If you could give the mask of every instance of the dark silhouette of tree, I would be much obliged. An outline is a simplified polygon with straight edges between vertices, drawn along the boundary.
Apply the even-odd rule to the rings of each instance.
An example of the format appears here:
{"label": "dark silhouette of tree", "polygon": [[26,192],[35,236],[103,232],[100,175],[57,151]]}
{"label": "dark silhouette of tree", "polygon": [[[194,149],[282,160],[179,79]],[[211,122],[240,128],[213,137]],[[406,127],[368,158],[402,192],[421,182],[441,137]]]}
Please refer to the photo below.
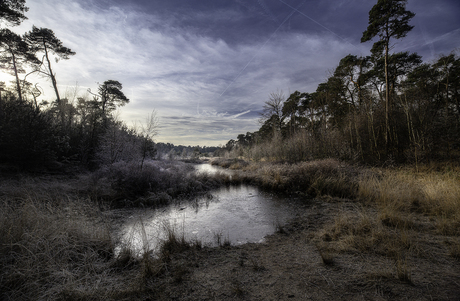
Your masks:
{"label": "dark silhouette of tree", "polygon": [[[79,101],[78,110],[80,115],[85,118],[84,132],[86,132],[84,141],[85,141],[82,153],[82,158],[84,158],[84,162],[91,167],[97,161],[95,157],[97,149],[101,147],[101,137],[106,136],[107,132],[112,129],[108,128],[113,124],[112,115],[109,113],[118,106],[122,106],[129,102],[129,99],[122,93],[122,84],[114,80],[108,80],[98,86],[98,94],[92,93],[90,89],[87,91],[93,95],[93,99],[88,101],[81,99]],[[117,133],[117,130],[112,131]]]}
{"label": "dark silhouette of tree", "polygon": [[122,90],[122,84],[115,80],[108,80],[98,87],[98,92],[101,99],[100,102],[103,115],[108,111],[112,111],[118,106],[123,106],[129,102],[129,100],[124,94],[121,90]]}
{"label": "dark silhouette of tree", "polygon": [[146,118],[145,123],[141,124],[139,130],[139,138],[141,141],[140,145],[141,161],[140,168],[142,169],[146,158],[150,155],[150,157],[153,157],[155,153],[155,149],[153,139],[158,133],[159,121],[156,115],[156,111],[154,109]]}
{"label": "dark silhouette of tree", "polygon": [[334,72],[334,76],[342,79],[347,95],[352,106],[357,108],[362,105],[364,96],[363,94],[366,81],[365,72],[369,69],[370,65],[369,58],[367,57],[358,57],[358,56],[349,54],[345,57],[341,59],[338,66]]}
{"label": "dark silhouette of tree", "polygon": [[[265,102],[263,108],[263,112],[261,113],[261,117],[259,121],[262,124],[267,124],[267,122],[272,124],[273,128],[272,130],[277,131],[281,131],[283,123],[283,114],[282,110],[283,106],[283,102],[285,101],[285,97],[282,91],[279,91],[270,93],[269,100]],[[276,120],[275,124],[272,122]],[[275,115],[277,117],[272,117]]]}
{"label": "dark silhouette of tree", "polygon": [[407,34],[413,27],[408,24],[415,14],[405,9],[407,0],[378,0],[369,13],[369,25],[366,31],[364,31],[360,42],[367,42],[378,36],[380,40],[373,44],[372,53],[376,56],[384,56],[385,91],[385,119],[386,125],[385,140],[388,148],[390,131],[391,131],[389,122],[392,103],[390,96],[389,69],[389,52],[391,47],[390,40],[393,38],[400,39],[406,36]]}
{"label": "dark silhouette of tree", "polygon": [[258,132],[259,134],[262,138],[263,139],[267,141],[273,138],[278,131],[279,127],[283,124],[280,120],[279,116],[275,114],[273,114],[269,119],[265,120]]}
{"label": "dark silhouette of tree", "polygon": [[282,112],[283,116],[287,122],[287,131],[286,135],[292,136],[294,134],[301,128],[305,127],[307,119],[304,116],[306,108],[307,110],[309,100],[311,96],[307,93],[303,93],[296,91],[290,95],[283,105]]}
{"label": "dark silhouette of tree", "polygon": [[57,99],[58,104],[62,103],[61,102],[57,85],[56,78],[56,74],[52,71],[50,56],[55,54],[57,63],[59,59],[69,59],[70,55],[75,55],[75,52],[72,52],[70,48],[64,47],[62,42],[56,37],[54,33],[51,29],[43,28],[38,28],[34,26],[30,32],[26,33],[25,38],[35,53],[39,52],[43,53],[42,63],[36,71],[46,75],[51,79],[52,83]]}
{"label": "dark silhouette of tree", "polygon": [[19,77],[19,73],[24,73],[25,71],[23,67],[24,64],[27,63],[37,66],[41,63],[40,62],[35,55],[31,50],[29,46],[22,37],[13,32],[8,29],[0,29],[0,67],[7,70],[10,73],[15,76],[16,80],[16,88],[18,95],[20,101],[24,100],[23,99]]}
{"label": "dark silhouette of tree", "polygon": [[10,24],[10,25],[14,26],[18,25],[24,20],[28,18],[23,14],[28,11],[28,7],[25,6],[25,0],[0,0],[0,25],[3,20]]}

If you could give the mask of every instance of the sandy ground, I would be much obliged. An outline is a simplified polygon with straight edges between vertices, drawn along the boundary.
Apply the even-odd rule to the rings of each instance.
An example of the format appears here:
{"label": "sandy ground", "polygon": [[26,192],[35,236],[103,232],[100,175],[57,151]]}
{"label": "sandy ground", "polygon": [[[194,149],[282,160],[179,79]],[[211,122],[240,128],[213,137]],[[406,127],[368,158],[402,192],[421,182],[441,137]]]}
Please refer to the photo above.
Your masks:
{"label": "sandy ground", "polygon": [[449,255],[448,246],[449,237],[432,235],[428,226],[425,231],[411,233],[420,251],[414,256],[409,256],[405,262],[411,280],[398,279],[395,259],[373,252],[360,252],[353,250],[333,252],[330,263],[324,263],[318,245],[322,229],[333,220],[334,216],[355,210],[357,205],[347,200],[330,199],[329,201],[312,201],[298,210],[298,214],[278,232],[268,237],[265,243],[213,248],[192,249],[173,255],[163,276],[153,278],[147,283],[145,300],[167,299],[174,300],[372,300],[460,300],[460,261]]}

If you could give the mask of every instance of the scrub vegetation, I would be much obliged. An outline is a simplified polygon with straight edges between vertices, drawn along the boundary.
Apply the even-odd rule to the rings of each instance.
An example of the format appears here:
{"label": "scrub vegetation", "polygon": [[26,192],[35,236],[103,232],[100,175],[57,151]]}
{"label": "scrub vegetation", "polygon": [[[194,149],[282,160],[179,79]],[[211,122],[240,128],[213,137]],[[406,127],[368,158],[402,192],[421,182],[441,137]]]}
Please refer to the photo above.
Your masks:
{"label": "scrub vegetation", "polygon": [[[236,299],[259,300],[283,299],[348,300],[354,299],[393,300],[456,300],[460,294],[460,124],[459,113],[460,61],[456,52],[441,56],[434,63],[423,63],[416,53],[390,53],[393,40],[402,38],[413,28],[408,24],[414,13],[405,10],[406,1],[379,0],[369,14],[369,26],[363,34],[363,42],[379,37],[368,57],[350,55],[342,59],[330,78],[313,93],[294,92],[286,99],[281,92],[272,93],[264,108],[260,131],[240,135],[222,148],[181,147],[153,142],[159,124],[154,111],[138,126],[130,127],[116,117],[115,109],[129,103],[118,81],[108,80],[99,85],[98,90],[81,96],[75,91],[60,95],[51,59],[69,59],[75,53],[63,45],[50,29],[34,27],[22,37],[5,28],[0,28],[1,68],[14,73],[16,80],[13,86],[0,85],[0,300],[225,300]],[[232,245],[220,232],[215,234],[218,247],[212,248],[197,241],[188,241],[170,225],[164,225],[165,239],[154,250],[146,243],[147,235],[143,222],[139,223],[143,247],[138,253],[129,243],[114,235],[114,217],[107,213],[117,207],[161,207],[182,199],[193,199],[221,186],[249,184],[283,196],[298,207],[297,214],[286,224],[276,224],[277,231],[261,244]],[[55,90],[56,100],[51,102],[39,101],[39,92],[33,84],[19,78],[27,68],[49,77]],[[0,4],[0,25],[17,26],[25,19],[25,0],[8,0]],[[200,162],[205,151],[211,163],[228,169],[216,174],[196,173],[190,162]]]}

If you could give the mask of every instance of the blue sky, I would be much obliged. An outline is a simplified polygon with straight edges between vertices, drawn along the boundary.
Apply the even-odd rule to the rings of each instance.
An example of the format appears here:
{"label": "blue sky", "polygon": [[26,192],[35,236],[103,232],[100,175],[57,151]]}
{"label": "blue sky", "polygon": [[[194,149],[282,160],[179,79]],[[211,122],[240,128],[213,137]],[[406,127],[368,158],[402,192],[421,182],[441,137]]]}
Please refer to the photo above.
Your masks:
{"label": "blue sky", "polygon": [[[295,91],[314,92],[318,84],[326,80],[341,58],[349,54],[368,55],[373,42],[360,43],[360,39],[368,24],[368,12],[377,1],[365,0],[166,0],[28,0],[28,20],[13,30],[22,34],[33,26],[51,28],[64,45],[76,52],[75,56],[54,65],[61,94],[71,98],[77,85],[77,94],[84,96],[88,88],[96,91],[98,83],[111,79],[120,81],[131,103],[120,109],[119,115],[129,125],[143,120],[154,109],[159,119],[159,134],[155,141],[187,145],[217,146],[235,138],[238,134],[258,130],[259,113],[271,92],[283,91],[286,96]],[[406,8],[416,13],[411,22],[415,27],[405,39],[396,41],[394,51],[416,52],[429,62],[460,47],[460,0],[409,0]],[[31,82],[39,82],[44,91],[42,99],[53,100],[53,95],[50,82],[38,77],[28,77]],[[6,80],[6,75],[0,75],[0,80]]]}

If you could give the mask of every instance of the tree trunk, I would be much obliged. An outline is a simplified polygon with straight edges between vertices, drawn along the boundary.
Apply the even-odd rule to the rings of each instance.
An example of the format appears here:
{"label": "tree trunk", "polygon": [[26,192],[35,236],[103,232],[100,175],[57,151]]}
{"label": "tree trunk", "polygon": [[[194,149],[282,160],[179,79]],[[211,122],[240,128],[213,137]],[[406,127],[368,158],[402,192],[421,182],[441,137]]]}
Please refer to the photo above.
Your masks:
{"label": "tree trunk", "polygon": [[12,57],[13,66],[16,79],[17,90],[19,99],[22,103],[22,95],[21,91],[19,78],[18,76],[18,72],[16,64],[16,58],[13,51],[11,51]]}
{"label": "tree trunk", "polygon": [[48,64],[49,76],[50,76],[57,99],[58,106],[59,105],[61,105],[61,102],[57,86],[57,83],[54,75],[52,71],[48,53],[47,48],[45,41],[43,41],[45,56]]}
{"label": "tree trunk", "polygon": [[389,145],[389,136],[390,132],[389,117],[390,103],[389,94],[389,89],[388,66],[388,62],[389,42],[387,38],[385,46],[385,125],[386,123],[385,138],[386,150],[388,153]]}

